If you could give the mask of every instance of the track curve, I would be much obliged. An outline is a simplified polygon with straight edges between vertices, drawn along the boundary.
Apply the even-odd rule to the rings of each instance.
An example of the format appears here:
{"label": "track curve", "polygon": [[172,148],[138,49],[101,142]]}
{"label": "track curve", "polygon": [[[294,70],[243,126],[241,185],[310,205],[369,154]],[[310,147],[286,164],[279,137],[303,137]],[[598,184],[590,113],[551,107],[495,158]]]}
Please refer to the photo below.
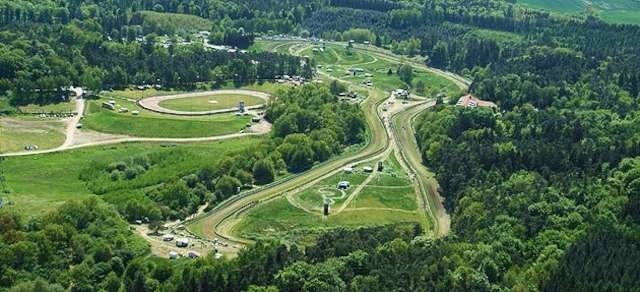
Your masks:
{"label": "track curve", "polygon": [[169,109],[159,106],[161,102],[169,100],[196,97],[222,95],[245,95],[257,97],[264,100],[264,104],[252,106],[247,106],[246,109],[251,110],[264,108],[269,101],[271,96],[267,93],[258,91],[239,89],[231,89],[227,90],[221,90],[209,91],[162,96],[155,96],[141,99],[137,102],[139,106],[147,110],[164,114],[187,116],[209,115],[233,112],[238,110],[238,108],[234,107],[226,109],[222,109],[205,111],[182,111]]}

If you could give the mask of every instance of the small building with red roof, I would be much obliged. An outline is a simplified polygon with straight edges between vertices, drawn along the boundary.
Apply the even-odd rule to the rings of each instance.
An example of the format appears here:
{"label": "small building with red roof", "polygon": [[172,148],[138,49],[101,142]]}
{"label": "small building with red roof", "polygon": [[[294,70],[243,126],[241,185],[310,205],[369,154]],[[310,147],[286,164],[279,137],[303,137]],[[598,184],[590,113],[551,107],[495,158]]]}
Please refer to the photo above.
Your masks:
{"label": "small building with red roof", "polygon": [[498,106],[494,103],[489,101],[485,101],[481,100],[474,96],[470,94],[468,94],[459,98],[458,103],[457,101],[456,106],[475,108],[478,107],[488,107],[495,108]]}

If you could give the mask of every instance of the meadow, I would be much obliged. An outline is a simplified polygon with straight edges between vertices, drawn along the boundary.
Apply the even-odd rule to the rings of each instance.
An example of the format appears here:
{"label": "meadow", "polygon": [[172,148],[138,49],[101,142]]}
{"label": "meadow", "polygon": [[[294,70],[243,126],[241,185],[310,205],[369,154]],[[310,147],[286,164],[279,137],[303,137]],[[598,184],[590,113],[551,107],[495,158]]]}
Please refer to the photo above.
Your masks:
{"label": "meadow", "polygon": [[35,117],[25,116],[18,116],[14,117],[0,117],[0,153],[16,152],[25,150],[24,147],[28,145],[37,145],[39,149],[49,149],[62,145],[65,139],[64,132],[65,125],[62,121],[54,119],[47,119],[43,120]]}
{"label": "meadow", "polygon": [[341,227],[353,227],[372,226],[408,222],[418,222],[425,226],[429,225],[423,213],[416,211],[405,211],[387,210],[347,209],[340,213],[326,217],[319,215],[312,215],[291,205],[286,198],[279,198],[268,203],[256,207],[246,214],[238,224],[233,227],[233,233],[242,237],[255,239],[269,237],[276,237],[281,238],[287,234],[291,233],[300,232],[304,230],[312,230]]}
{"label": "meadow", "polygon": [[[74,199],[82,199],[94,195],[91,190],[96,184],[81,179],[81,175],[89,173],[98,166],[124,160],[131,157],[142,155],[155,155],[160,161],[162,167],[146,172],[128,183],[127,188],[136,190],[161,183],[173,177],[181,177],[207,165],[212,164],[229,152],[255,145],[260,142],[261,138],[243,138],[222,141],[181,144],[151,143],[127,143],[115,145],[93,147],[40,155],[4,158],[3,167],[8,193],[4,194],[13,204],[13,208],[28,214],[40,214],[52,209],[66,201]],[[110,184],[103,184],[105,190],[115,190],[123,187]]]}

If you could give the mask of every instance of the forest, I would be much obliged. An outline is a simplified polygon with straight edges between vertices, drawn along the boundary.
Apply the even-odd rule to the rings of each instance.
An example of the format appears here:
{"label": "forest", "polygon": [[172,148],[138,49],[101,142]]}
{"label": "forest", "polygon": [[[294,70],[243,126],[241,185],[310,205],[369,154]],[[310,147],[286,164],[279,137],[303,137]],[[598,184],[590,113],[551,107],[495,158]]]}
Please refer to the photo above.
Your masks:
{"label": "forest", "polygon": [[[327,231],[305,245],[259,242],[240,253],[237,258],[220,261],[211,257],[179,264],[146,257],[146,246],[129,231],[125,221],[147,215],[150,219],[182,218],[206,201],[212,206],[252,180],[264,185],[283,172],[300,172],[339,153],[344,146],[358,144],[367,139],[362,115],[352,106],[336,103],[327,86],[309,86],[282,92],[266,114],[275,127],[272,136],[256,149],[244,149],[212,166],[181,177],[154,190],[127,192],[130,178],[162,164],[157,157],[141,157],[109,165],[95,164],[84,178],[94,191],[106,198],[67,203],[46,217],[29,219],[0,208],[0,290],[29,291],[121,291],[479,291],[640,291],[638,243],[640,239],[640,142],[639,136],[640,26],[608,24],[593,15],[559,16],[494,0],[358,1],[339,0],[141,1],[0,1],[0,89],[10,94],[18,88],[55,89],[74,81],[90,87],[119,86],[160,77],[167,84],[194,82],[193,76],[212,80],[238,72],[256,72],[238,77],[240,83],[291,70],[304,76],[312,73],[294,57],[268,54],[229,58],[225,53],[202,53],[194,45],[175,49],[174,61],[153,63],[169,52],[153,44],[153,36],[137,44],[136,14],[142,10],[196,15],[211,21],[222,42],[226,33],[265,35],[284,33],[343,40],[359,36],[375,45],[425,57],[429,66],[454,71],[472,79],[471,93],[498,104],[499,110],[458,108],[446,103],[422,114],[415,124],[425,166],[433,169],[452,220],[450,235],[435,239],[423,236],[419,226],[401,225]],[[240,65],[255,58],[265,60],[250,70]],[[40,80],[44,85],[25,87],[18,80]],[[181,72],[174,78],[166,63]],[[122,197],[108,202],[109,193],[116,193]]]}

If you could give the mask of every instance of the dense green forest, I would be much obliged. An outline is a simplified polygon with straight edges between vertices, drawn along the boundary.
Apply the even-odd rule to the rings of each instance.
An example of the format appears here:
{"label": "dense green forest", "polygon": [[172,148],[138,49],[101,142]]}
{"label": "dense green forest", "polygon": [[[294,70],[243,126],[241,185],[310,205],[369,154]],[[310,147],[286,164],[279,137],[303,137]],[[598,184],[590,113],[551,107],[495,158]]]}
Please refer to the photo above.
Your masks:
{"label": "dense green forest", "polygon": [[[197,46],[174,48],[173,62],[152,63],[170,50],[154,44],[152,34],[165,32],[144,24],[143,11],[189,14],[210,20],[216,42],[245,45],[253,35],[287,33],[341,40],[364,40],[410,55],[424,55],[431,66],[458,72],[474,79],[470,91],[480,98],[496,102],[500,110],[462,109],[445,104],[423,114],[415,125],[425,164],[434,170],[452,220],[450,235],[438,239],[424,238],[419,226],[395,226],[326,232],[307,246],[283,245],[277,242],[259,242],[231,260],[204,259],[176,264],[143,256],[147,250],[129,231],[125,221],[145,216],[155,219],[184,217],[205,201],[214,205],[251,181],[268,184],[280,171],[298,172],[339,153],[341,148],[364,140],[364,120],[353,107],[335,103],[335,97],[324,86],[308,86],[281,93],[266,115],[275,124],[272,137],[255,149],[241,150],[210,167],[190,173],[151,191],[127,196],[136,177],[164,163],[155,157],[139,157],[111,165],[94,165],[83,179],[106,200],[115,193],[123,197],[108,204],[98,200],[68,203],[50,215],[30,220],[0,209],[0,288],[18,291],[70,290],[143,291],[387,291],[391,290],[414,291],[635,291],[640,290],[640,248],[640,143],[639,134],[640,26],[608,24],[592,15],[565,17],[491,0],[361,1],[340,0],[140,1],[0,1],[0,89],[10,94],[20,89],[54,89],[75,82],[94,88],[123,85],[159,77],[169,85],[178,80],[168,73],[179,67],[182,83],[235,75],[233,64],[261,57],[267,64],[259,76],[290,71],[307,76],[311,70],[292,57],[268,54],[229,58],[228,53],[202,53]],[[143,43],[135,39],[151,32]],[[41,86],[21,84],[41,80]],[[237,82],[252,82],[252,76]]]}

